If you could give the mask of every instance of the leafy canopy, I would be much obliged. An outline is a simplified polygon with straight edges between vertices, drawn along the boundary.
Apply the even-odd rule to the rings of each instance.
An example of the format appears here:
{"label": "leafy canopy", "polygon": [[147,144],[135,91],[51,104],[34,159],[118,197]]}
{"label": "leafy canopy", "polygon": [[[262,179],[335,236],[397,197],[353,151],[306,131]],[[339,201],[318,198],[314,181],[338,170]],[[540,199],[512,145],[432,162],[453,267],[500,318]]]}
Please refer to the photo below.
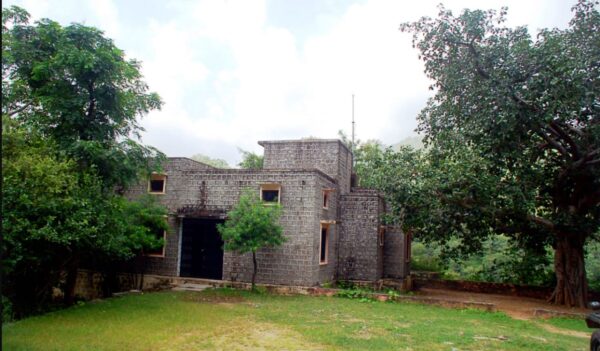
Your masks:
{"label": "leafy canopy", "polygon": [[581,0],[573,9],[574,15],[567,30],[544,29],[533,40],[525,27],[509,28],[503,26],[507,9],[499,11],[464,10],[458,17],[441,6],[437,19],[425,17],[416,22],[401,24],[401,30],[413,33],[413,42],[425,64],[425,73],[434,82],[431,87],[435,93],[419,116],[419,131],[425,133],[425,140],[433,150],[431,161],[439,168],[452,167],[455,161],[463,159],[457,166],[466,165],[465,181],[448,179],[454,186],[438,192],[438,197],[446,204],[454,207],[459,215],[449,217],[445,224],[451,225],[449,232],[463,232],[466,239],[477,240],[491,232],[503,233],[529,246],[550,243],[555,247],[555,269],[558,276],[554,302],[584,306],[587,290],[584,268],[583,246],[597,232],[600,225],[600,91],[600,15],[596,7],[598,2]]}
{"label": "leafy canopy", "polygon": [[158,150],[138,143],[132,137],[138,137],[142,129],[137,122],[137,118],[162,105],[158,94],[148,92],[148,87],[142,79],[139,62],[135,60],[126,60],[124,52],[116,47],[111,39],[105,38],[101,30],[76,23],[65,27],[49,19],[42,19],[33,25],[29,24],[29,14],[24,10],[14,6],[3,11],[2,73],[3,77],[2,114],[20,120],[29,128],[37,130],[42,136],[52,138],[59,148],[77,161],[79,166],[84,168],[94,166],[107,187],[129,185],[141,175],[151,170],[162,155]]}
{"label": "leafy canopy", "polygon": [[240,149],[238,149],[242,156],[242,161],[237,165],[243,169],[263,169],[264,157],[263,155],[258,155],[258,154]]}
{"label": "leafy canopy", "polygon": [[275,247],[281,245],[285,240],[282,228],[278,221],[281,214],[281,207],[277,204],[264,204],[257,196],[256,191],[250,190],[246,190],[240,197],[239,203],[228,213],[228,217],[225,223],[217,226],[219,232],[224,242],[224,246],[225,250],[230,250],[242,253],[254,252],[263,247]]}
{"label": "leafy canopy", "polygon": [[155,228],[166,228],[164,208],[147,199],[130,201],[116,193],[157,167],[165,156],[157,150],[134,141],[141,129],[136,118],[162,105],[156,93],[149,93],[139,71],[139,61],[124,59],[125,54],[97,29],[77,24],[64,27],[46,18],[29,25],[29,13],[15,6],[2,10],[2,175],[3,179],[2,220],[3,232],[2,253],[4,278],[1,292],[15,305],[13,310],[18,316],[33,312],[49,301],[53,287],[61,286],[61,273],[68,272],[63,288],[66,302],[72,302],[76,274],[81,262],[112,262],[132,257],[144,248],[155,248],[163,243],[153,236]]}

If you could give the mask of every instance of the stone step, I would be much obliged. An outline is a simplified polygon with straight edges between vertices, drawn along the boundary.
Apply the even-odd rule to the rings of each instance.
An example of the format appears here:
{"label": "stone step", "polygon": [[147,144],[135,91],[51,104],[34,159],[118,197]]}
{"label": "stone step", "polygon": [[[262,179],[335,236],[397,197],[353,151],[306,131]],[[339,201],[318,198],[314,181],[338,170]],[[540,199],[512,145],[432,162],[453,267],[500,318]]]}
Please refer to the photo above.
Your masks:
{"label": "stone step", "polygon": [[211,287],[210,285],[202,284],[195,284],[188,283],[184,284],[176,285],[171,289],[174,291],[202,291],[206,289]]}

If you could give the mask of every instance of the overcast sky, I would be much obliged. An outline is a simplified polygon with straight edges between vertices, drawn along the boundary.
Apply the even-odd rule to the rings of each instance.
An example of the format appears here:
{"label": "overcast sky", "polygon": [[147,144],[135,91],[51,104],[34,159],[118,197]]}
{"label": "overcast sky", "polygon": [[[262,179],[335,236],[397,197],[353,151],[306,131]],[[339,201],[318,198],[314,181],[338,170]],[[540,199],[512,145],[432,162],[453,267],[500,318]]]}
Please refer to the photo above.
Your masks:
{"label": "overcast sky", "polygon": [[[237,147],[261,153],[257,140],[294,139],[305,137],[335,138],[339,129],[351,134],[352,93],[355,97],[356,134],[361,140],[378,139],[389,145],[415,134],[416,117],[431,92],[409,35],[398,30],[400,22],[416,20],[422,16],[436,16],[439,0],[389,1],[369,0],[346,1],[336,0],[242,0],[238,1],[98,0],[38,0],[4,1],[2,6],[18,5],[30,12],[34,20],[47,17],[66,25],[74,21],[98,27],[131,57],[142,61],[144,76],[152,91],[159,93],[165,104],[161,111],[154,111],[142,119],[144,143],[157,147],[169,156],[190,156],[197,153],[224,159],[233,166],[240,160]],[[566,28],[574,0],[458,0],[442,2],[456,13],[465,8],[492,8],[509,7],[508,26],[526,25],[532,30],[549,27]]]}

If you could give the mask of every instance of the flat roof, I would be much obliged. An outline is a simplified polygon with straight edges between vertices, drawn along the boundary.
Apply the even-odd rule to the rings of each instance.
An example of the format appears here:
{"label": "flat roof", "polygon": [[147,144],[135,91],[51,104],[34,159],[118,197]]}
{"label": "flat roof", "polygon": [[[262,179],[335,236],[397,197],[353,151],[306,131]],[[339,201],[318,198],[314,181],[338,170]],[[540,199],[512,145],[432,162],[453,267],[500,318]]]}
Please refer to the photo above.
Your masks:
{"label": "flat roof", "polygon": [[259,145],[264,147],[267,144],[286,144],[309,143],[337,143],[343,146],[347,151],[352,152],[341,140],[337,139],[323,139],[316,138],[312,139],[307,139],[285,140],[278,140],[258,141]]}

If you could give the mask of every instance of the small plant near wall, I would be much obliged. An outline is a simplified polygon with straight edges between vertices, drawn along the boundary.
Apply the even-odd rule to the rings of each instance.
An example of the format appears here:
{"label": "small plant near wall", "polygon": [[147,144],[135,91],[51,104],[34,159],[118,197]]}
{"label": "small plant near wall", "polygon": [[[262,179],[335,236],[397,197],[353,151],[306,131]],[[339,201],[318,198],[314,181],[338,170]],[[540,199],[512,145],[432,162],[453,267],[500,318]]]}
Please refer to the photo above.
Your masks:
{"label": "small plant near wall", "polygon": [[278,203],[270,206],[265,206],[252,189],[248,189],[242,193],[239,202],[228,214],[225,223],[217,225],[217,228],[224,242],[224,249],[233,251],[242,254],[251,252],[253,261],[252,290],[255,291],[255,286],[256,276],[258,268],[256,256],[256,251],[264,247],[276,247],[281,245],[285,240],[282,227],[279,223],[279,218],[281,214],[281,207]]}

